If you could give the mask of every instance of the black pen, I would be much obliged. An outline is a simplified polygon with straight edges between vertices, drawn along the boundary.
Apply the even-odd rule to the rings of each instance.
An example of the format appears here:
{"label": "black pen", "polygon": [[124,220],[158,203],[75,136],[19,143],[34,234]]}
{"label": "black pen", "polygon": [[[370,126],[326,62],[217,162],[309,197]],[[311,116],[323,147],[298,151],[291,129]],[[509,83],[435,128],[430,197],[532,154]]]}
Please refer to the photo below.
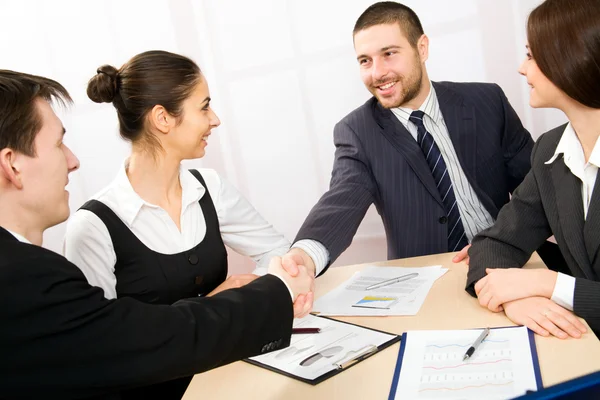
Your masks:
{"label": "black pen", "polygon": [[320,333],[321,329],[319,328],[293,328],[292,330],[292,334],[313,334]]}
{"label": "black pen", "polygon": [[478,347],[488,335],[490,332],[490,328],[488,327],[487,329],[486,327],[473,344],[466,352],[463,358],[463,362],[464,361],[470,358]]}

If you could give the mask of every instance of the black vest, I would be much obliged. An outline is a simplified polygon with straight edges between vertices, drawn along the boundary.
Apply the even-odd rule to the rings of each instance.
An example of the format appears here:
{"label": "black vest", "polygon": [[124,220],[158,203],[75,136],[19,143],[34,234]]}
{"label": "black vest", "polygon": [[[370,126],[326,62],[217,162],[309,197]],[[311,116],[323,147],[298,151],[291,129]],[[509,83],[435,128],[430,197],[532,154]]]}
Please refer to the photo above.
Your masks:
{"label": "black vest", "polygon": [[[205,194],[199,201],[205,219],[206,231],[204,239],[192,249],[179,253],[167,255],[153,251],[141,242],[109,207],[97,200],[90,200],[80,208],[90,211],[100,218],[108,229],[116,255],[115,274],[117,280],[116,287],[117,298],[130,297],[146,303],[171,305],[180,299],[208,294],[227,278],[227,252],[221,237],[218,218],[213,202],[201,174],[196,170],[189,170],[206,189]],[[121,392],[122,399],[180,399],[188,386],[191,376],[159,384]]]}

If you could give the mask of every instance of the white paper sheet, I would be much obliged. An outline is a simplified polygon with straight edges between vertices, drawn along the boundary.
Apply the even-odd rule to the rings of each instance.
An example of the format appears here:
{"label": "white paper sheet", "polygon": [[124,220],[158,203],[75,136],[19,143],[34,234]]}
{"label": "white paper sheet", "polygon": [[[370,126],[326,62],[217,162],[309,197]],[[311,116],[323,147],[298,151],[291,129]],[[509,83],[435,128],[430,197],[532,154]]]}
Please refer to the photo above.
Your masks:
{"label": "white paper sheet", "polygon": [[[316,327],[321,328],[321,332],[316,334],[292,334],[291,344],[288,348],[269,353],[264,355],[253,357],[251,359],[303,378],[313,380],[324,374],[337,368],[334,363],[346,361],[350,359],[361,350],[373,345],[379,346],[393,339],[395,335],[375,331],[358,326],[310,315],[304,318],[294,320],[294,327]],[[313,359],[309,363],[300,364],[305,360],[309,359],[312,355]]]}
{"label": "white paper sheet", "polygon": [[[358,272],[348,280],[327,294],[316,300],[313,310],[321,315],[338,316],[381,316],[404,315],[415,315],[421,307],[435,280],[445,274],[448,270],[439,266],[435,266],[414,268],[369,266]],[[382,281],[412,273],[419,273],[417,277],[401,282],[371,290],[365,290],[368,286]]]}
{"label": "white paper sheet", "polygon": [[398,383],[395,394],[395,399],[417,399],[421,400],[440,399],[507,399],[525,394],[525,390],[537,390],[534,368],[528,332],[526,327],[492,329],[488,336],[477,349],[471,358],[463,362],[463,355],[481,333],[482,329],[466,330],[432,331],[408,331]]}

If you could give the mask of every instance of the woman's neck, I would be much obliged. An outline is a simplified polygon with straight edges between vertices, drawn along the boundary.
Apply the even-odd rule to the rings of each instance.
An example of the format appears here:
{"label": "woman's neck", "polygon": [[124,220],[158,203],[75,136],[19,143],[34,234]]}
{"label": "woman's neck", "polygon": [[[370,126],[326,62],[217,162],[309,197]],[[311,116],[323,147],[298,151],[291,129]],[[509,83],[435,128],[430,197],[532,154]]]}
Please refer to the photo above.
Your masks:
{"label": "woman's neck", "polygon": [[570,107],[564,110],[582,146],[584,153],[586,164],[589,159],[600,134],[600,109],[594,109],[578,104]]}
{"label": "woman's neck", "polygon": [[128,162],[126,169],[127,175],[132,186],[136,193],[143,199],[152,204],[160,206],[165,209],[169,208],[169,205],[180,204],[181,200],[182,189],[179,180],[179,173],[181,160],[170,157],[165,152],[158,152],[152,153],[134,148]]}

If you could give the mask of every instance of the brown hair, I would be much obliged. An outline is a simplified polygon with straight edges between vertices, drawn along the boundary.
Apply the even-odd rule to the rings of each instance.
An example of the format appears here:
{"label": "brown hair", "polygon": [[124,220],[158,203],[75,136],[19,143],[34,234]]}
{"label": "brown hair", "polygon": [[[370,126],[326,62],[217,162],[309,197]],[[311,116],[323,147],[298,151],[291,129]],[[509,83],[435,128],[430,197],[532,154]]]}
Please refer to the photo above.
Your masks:
{"label": "brown hair", "polygon": [[200,68],[189,58],[176,54],[163,51],[149,51],[136,55],[118,70],[111,65],[104,65],[98,68],[97,74],[88,81],[87,94],[90,99],[97,103],[112,103],[117,111],[120,129],[120,134],[123,138],[132,142],[143,140],[156,146],[156,142],[151,135],[144,134],[146,117],[155,105],[161,105],[172,115],[178,118],[182,117],[182,102],[188,98],[202,78]]}
{"label": "brown hair", "polygon": [[410,8],[400,3],[388,1],[376,3],[367,8],[360,16],[356,22],[353,31],[353,35],[360,31],[376,25],[397,23],[405,34],[409,43],[415,48],[419,39],[424,33],[421,23],[416,13]]}
{"label": "brown hair", "polygon": [[528,19],[527,30],[530,51],[542,73],[559,88],[569,96],[583,105],[593,108],[600,108],[600,0],[547,0],[531,12]]}
{"label": "brown hair", "polygon": [[34,140],[43,123],[34,99],[40,98],[50,102],[57,101],[63,105],[71,104],[72,100],[66,89],[56,81],[39,76],[7,70],[0,70],[0,149],[9,148],[31,157],[35,156]]}

